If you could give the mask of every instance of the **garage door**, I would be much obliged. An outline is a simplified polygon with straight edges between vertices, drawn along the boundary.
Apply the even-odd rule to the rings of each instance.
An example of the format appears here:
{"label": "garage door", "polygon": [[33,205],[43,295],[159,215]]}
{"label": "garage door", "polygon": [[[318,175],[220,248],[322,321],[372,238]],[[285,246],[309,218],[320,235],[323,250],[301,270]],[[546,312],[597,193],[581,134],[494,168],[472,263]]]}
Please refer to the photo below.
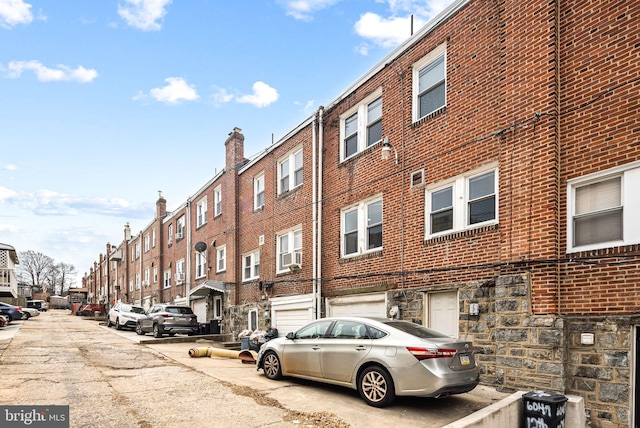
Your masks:
{"label": "garage door", "polygon": [[429,303],[428,310],[429,327],[454,337],[458,337],[458,304],[457,291],[441,292],[428,294],[428,299]]}
{"label": "garage door", "polygon": [[193,304],[193,310],[196,315],[197,315],[197,319],[199,323],[206,323],[207,321],[207,307],[206,300],[204,299],[199,299],[201,300],[194,301]]}
{"label": "garage door", "polygon": [[291,296],[276,298],[272,298],[271,305],[272,326],[276,327],[280,336],[285,336],[288,332],[295,331],[304,325],[313,320],[313,304],[314,302],[313,295],[309,294],[305,295]]}
{"label": "garage door", "polygon": [[375,317],[387,317],[386,310],[385,293],[370,294],[355,296],[350,296],[331,298],[327,300],[328,310],[328,316],[352,316]]}

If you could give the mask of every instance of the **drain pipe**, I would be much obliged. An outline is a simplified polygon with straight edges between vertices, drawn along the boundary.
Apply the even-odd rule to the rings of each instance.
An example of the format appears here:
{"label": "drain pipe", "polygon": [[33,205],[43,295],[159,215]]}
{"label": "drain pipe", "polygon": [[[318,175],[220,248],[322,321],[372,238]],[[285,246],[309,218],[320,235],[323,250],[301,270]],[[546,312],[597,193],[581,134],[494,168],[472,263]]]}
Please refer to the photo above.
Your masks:
{"label": "drain pipe", "polygon": [[317,167],[316,163],[317,151],[317,135],[316,131],[317,121],[317,114],[315,114],[312,123],[312,270],[313,286],[312,290],[314,310],[313,319],[318,319],[317,304],[319,297],[317,292],[318,280],[317,271],[318,267],[317,260],[317,252],[318,254],[317,243],[318,226],[317,217]]}
{"label": "drain pipe", "polygon": [[323,189],[323,119],[324,107],[321,106],[318,111],[318,123],[319,127],[318,134],[318,191],[316,208],[317,206],[317,256],[317,264],[315,280],[317,283],[316,289],[317,294],[316,305],[316,318],[321,318],[322,281],[322,211]]}

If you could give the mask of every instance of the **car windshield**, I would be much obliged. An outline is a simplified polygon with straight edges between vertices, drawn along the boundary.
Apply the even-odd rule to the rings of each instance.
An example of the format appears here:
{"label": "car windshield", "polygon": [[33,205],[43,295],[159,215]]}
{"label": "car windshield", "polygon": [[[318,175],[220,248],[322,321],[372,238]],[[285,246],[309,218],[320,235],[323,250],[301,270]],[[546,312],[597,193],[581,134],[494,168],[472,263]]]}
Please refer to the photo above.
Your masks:
{"label": "car windshield", "polygon": [[445,334],[435,330],[430,329],[426,327],[413,323],[405,321],[386,321],[385,324],[407,333],[413,335],[417,337],[426,339],[433,338],[451,338],[451,336]]}
{"label": "car windshield", "polygon": [[168,307],[164,310],[169,313],[184,314],[192,314],[192,312],[190,308],[186,307]]}
{"label": "car windshield", "polygon": [[144,313],[144,309],[140,307],[133,306],[127,305],[123,305],[122,308],[123,312],[129,312],[142,314]]}

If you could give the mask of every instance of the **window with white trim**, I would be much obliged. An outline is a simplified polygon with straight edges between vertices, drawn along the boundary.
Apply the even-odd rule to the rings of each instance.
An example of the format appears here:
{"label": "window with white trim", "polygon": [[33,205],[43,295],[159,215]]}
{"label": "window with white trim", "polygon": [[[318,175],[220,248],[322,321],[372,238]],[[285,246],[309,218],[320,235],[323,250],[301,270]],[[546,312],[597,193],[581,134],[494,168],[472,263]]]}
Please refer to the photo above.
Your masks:
{"label": "window with white trim", "polygon": [[289,270],[289,266],[294,264],[300,266],[302,263],[302,226],[297,226],[296,228],[285,232],[279,233],[276,240],[278,258],[277,269],[278,273],[284,272]]}
{"label": "window with white trim", "polygon": [[140,240],[137,241],[135,245],[135,259],[139,259],[141,254],[141,244]]}
{"label": "window with white trim", "polygon": [[252,331],[255,331],[258,327],[258,310],[256,309],[252,309],[248,311],[248,329]]}
{"label": "window with white trim", "polygon": [[303,152],[301,148],[293,152],[292,152],[278,162],[278,193],[280,194],[291,190],[299,186],[303,183]]}
{"label": "window with white trim", "polygon": [[632,163],[568,181],[567,196],[568,213],[567,218],[567,252],[584,251],[623,245],[640,244],[640,224],[637,220],[637,216],[640,211],[640,198],[637,190],[640,186],[640,161]]}
{"label": "window with white trim", "polygon": [[173,224],[169,224],[168,227],[168,232],[167,245],[170,246],[171,246],[174,238],[173,237]]}
{"label": "window with white trim", "polygon": [[223,314],[222,309],[222,298],[219,296],[214,296],[213,314],[213,318],[216,319],[221,319]]}
{"label": "window with white trim", "polygon": [[158,281],[158,268],[154,266],[153,271],[153,282],[155,285]]}
{"label": "window with white trim", "polygon": [[413,121],[415,122],[428,115],[446,106],[446,44],[442,44],[413,65],[413,93],[412,97],[413,105]]}
{"label": "window with white trim", "polygon": [[155,227],[152,231],[152,247],[155,248],[156,246],[156,231]]}
{"label": "window with white trim", "polygon": [[171,286],[171,271],[170,269],[164,271],[164,280],[163,282],[164,288],[170,288]]}
{"label": "window with white trim", "polygon": [[138,271],[135,276],[135,287],[136,289],[140,289],[141,285],[141,275]]}
{"label": "window with white trim", "polygon": [[179,217],[176,223],[176,240],[182,239],[184,238],[185,228],[185,219],[184,215],[180,217]]}
{"label": "window with white trim", "polygon": [[205,195],[196,205],[196,227],[199,227],[207,223],[207,198]]}
{"label": "window with white trim", "polygon": [[260,209],[264,206],[265,202],[265,179],[264,174],[260,174],[254,178],[254,210]]}
{"label": "window with white trim", "polygon": [[144,271],[144,286],[149,286],[150,284],[150,270],[147,266]]}
{"label": "window with white trim", "polygon": [[489,169],[485,167],[453,178],[443,183],[439,183],[426,189],[426,236],[428,237],[460,231],[498,222],[497,169]]}
{"label": "window with white trim", "polygon": [[195,255],[196,263],[196,267],[195,278],[200,278],[205,276],[206,274],[206,263],[207,265],[206,256],[206,252],[199,252],[197,251]]}
{"label": "window with white trim", "polygon": [[133,290],[133,279],[130,279],[129,282],[129,292],[132,292]]}
{"label": "window with white trim", "polygon": [[221,215],[222,211],[222,190],[221,185],[214,189],[214,217]]}
{"label": "window with white trim", "polygon": [[341,215],[341,246],[342,256],[346,257],[364,254],[381,249],[382,247],[382,220],[383,208],[381,196],[376,198],[363,201],[358,204],[342,210]]}
{"label": "window with white trim", "polygon": [[242,277],[243,281],[253,280],[259,278],[260,272],[260,254],[259,250],[246,254],[242,255]]}
{"label": "window with white trim", "polygon": [[381,88],[366,98],[358,105],[349,110],[340,116],[341,152],[341,159],[344,160],[349,158],[382,140],[382,90]]}
{"label": "window with white trim", "polygon": [[186,281],[185,274],[185,263],[184,259],[183,259],[176,261],[175,276],[176,284],[179,285],[185,282]]}
{"label": "window with white trim", "polygon": [[149,251],[150,249],[150,237],[147,233],[144,237],[144,249],[145,253]]}
{"label": "window with white trim", "polygon": [[216,248],[216,272],[222,272],[226,270],[226,245],[222,245]]}

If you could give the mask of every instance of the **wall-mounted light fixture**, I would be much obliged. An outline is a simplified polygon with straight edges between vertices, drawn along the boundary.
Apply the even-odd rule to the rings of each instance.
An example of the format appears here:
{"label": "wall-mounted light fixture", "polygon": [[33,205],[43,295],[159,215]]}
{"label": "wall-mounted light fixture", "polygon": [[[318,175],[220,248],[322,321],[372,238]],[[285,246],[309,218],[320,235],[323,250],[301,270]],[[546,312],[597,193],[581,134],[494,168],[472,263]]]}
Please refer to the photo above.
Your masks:
{"label": "wall-mounted light fixture", "polygon": [[383,145],[381,151],[381,156],[382,160],[389,160],[391,157],[392,151],[395,156],[395,163],[398,164],[398,156],[397,152],[394,147],[393,147],[389,141],[389,137],[387,136],[388,137],[384,137]]}

